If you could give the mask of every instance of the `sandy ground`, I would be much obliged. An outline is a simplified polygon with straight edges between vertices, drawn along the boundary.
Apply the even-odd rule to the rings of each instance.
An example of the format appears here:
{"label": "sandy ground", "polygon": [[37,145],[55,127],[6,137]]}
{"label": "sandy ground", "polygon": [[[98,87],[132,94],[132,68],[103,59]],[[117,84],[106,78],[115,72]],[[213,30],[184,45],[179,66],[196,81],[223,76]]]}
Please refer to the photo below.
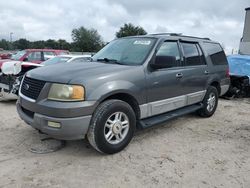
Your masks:
{"label": "sandy ground", "polygon": [[138,132],[128,147],[123,151],[114,155],[101,155],[89,146],[86,141],[75,141],[67,142],[66,147],[59,151],[47,154],[35,154],[28,151],[31,145],[39,141],[39,137],[37,132],[20,120],[15,110],[15,102],[0,103],[0,187],[91,187],[186,187],[222,187],[231,188],[243,187],[250,188],[250,99],[228,101],[221,99],[216,114],[211,118],[207,119],[203,119],[193,115],[189,115],[169,122],[164,126],[160,126],[150,129]]}

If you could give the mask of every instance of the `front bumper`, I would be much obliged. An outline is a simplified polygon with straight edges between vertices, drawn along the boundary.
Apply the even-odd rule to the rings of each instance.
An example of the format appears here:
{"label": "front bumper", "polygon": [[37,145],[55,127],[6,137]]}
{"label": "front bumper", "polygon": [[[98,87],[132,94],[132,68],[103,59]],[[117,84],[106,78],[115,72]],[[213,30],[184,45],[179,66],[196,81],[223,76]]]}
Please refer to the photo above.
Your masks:
{"label": "front bumper", "polygon": [[[17,110],[19,115],[26,123],[30,125],[34,128],[39,130],[44,133],[54,138],[64,140],[74,140],[83,139],[87,133],[89,127],[90,121],[92,116],[90,115],[78,117],[68,118],[58,118],[46,116],[38,113],[34,113],[22,107],[18,101],[17,104]],[[49,120],[51,122],[61,123],[59,128],[51,127],[48,124]]]}

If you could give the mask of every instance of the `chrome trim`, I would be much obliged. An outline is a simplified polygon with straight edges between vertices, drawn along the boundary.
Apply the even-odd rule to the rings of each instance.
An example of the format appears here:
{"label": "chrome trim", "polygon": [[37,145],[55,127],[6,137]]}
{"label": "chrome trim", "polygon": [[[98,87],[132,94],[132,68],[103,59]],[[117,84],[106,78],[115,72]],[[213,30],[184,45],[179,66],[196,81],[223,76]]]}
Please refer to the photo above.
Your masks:
{"label": "chrome trim", "polygon": [[228,90],[230,86],[231,85],[222,85],[221,88],[220,96],[224,95]]}
{"label": "chrome trim", "polygon": [[21,93],[21,89],[22,87],[23,81],[26,76],[23,76],[19,89],[19,91],[18,95],[28,101],[31,102],[35,103],[37,101],[26,96]]}
{"label": "chrome trim", "polygon": [[205,96],[206,92],[206,90],[202,91],[201,91],[193,93],[187,95],[187,105],[189,105],[197,103],[203,100]]}
{"label": "chrome trim", "polygon": [[150,116],[149,111],[150,111],[149,106],[149,104],[142,104],[144,105],[139,105],[140,109],[140,118],[142,119]]}
{"label": "chrome trim", "polygon": [[140,107],[141,116],[140,118],[142,119],[156,115],[171,111],[185,106],[194,104],[200,102],[204,99],[206,93],[206,89],[202,91],[196,92],[185,95],[182,95],[180,96],[167,99],[156,101],[140,105],[139,107]]}
{"label": "chrome trim", "polygon": [[166,112],[182,107],[186,105],[187,97],[186,95],[182,95],[184,96],[180,96],[163,100],[159,101],[152,102],[150,103],[151,107],[151,116],[161,114],[165,112]]}
{"label": "chrome trim", "polygon": [[28,101],[35,103],[37,101],[35,100],[30,98],[22,94],[20,90],[19,91],[19,96],[23,98]]}

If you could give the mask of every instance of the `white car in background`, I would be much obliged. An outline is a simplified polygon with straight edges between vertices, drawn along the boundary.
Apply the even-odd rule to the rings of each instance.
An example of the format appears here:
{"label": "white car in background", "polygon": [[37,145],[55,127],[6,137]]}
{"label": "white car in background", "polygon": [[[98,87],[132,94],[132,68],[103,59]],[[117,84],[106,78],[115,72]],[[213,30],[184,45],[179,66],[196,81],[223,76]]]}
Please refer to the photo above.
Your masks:
{"label": "white car in background", "polygon": [[69,54],[71,55],[60,55],[52,58],[48,60],[41,63],[42,66],[53,65],[51,64],[65,63],[69,63],[82,62],[91,61],[91,55],[75,55]]}
{"label": "white car in background", "polygon": [[20,84],[21,81],[23,76],[26,72],[35,68],[63,63],[91,62],[91,55],[76,55],[70,54],[68,55],[61,55],[53,57],[52,58],[45,61],[40,64],[32,63],[28,62],[14,61],[6,63],[3,64],[0,71],[0,101],[11,100],[17,99],[18,92]]}

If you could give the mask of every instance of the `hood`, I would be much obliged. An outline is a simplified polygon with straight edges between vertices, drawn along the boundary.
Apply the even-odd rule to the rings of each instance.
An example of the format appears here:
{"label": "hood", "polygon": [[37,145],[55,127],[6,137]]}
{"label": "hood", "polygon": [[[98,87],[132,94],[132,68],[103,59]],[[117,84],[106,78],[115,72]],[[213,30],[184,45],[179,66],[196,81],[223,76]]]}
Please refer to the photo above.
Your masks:
{"label": "hood", "polygon": [[49,82],[63,83],[80,84],[85,80],[93,79],[99,77],[109,74],[116,74],[120,72],[122,72],[128,69],[132,69],[135,67],[131,66],[121,65],[108,63],[96,62],[86,62],[84,63],[81,62],[77,63],[65,63],[47,66],[32,70],[27,73],[27,76],[32,78]]}

